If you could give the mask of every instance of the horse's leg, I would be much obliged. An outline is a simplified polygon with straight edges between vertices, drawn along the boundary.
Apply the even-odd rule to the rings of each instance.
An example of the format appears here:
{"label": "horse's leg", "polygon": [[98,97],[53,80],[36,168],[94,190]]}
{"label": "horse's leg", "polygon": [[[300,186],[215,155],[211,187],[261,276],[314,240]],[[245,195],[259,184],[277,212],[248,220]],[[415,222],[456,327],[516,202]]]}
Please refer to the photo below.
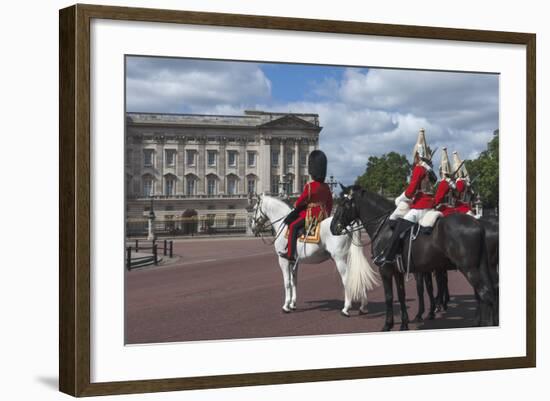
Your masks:
{"label": "horse's leg", "polygon": [[384,288],[386,311],[386,318],[384,326],[382,331],[390,331],[393,327],[394,323],[393,310],[393,284],[392,280],[393,272],[391,268],[380,268],[380,271],[383,283]]}
{"label": "horse's leg", "polygon": [[415,280],[416,284],[418,303],[418,310],[417,314],[412,322],[423,322],[423,314],[425,310],[424,299],[424,273],[414,273]]}
{"label": "horse's leg", "polygon": [[290,263],[286,259],[279,257],[279,263],[283,276],[285,294],[285,298],[284,303],[282,307],[283,312],[287,313],[291,311],[290,305],[291,301],[291,274],[290,269],[291,271]]}
{"label": "horse's leg", "polygon": [[400,303],[401,313],[401,318],[402,324],[401,322],[400,330],[408,330],[408,326],[409,320],[407,309],[405,296],[405,292],[404,275],[400,273],[395,273],[395,279],[397,288],[398,298]]}
{"label": "horse's leg", "polygon": [[292,292],[290,305],[290,309],[292,310],[296,310],[297,296],[297,292],[298,270],[298,263],[295,264],[297,265],[290,264],[291,274],[291,288]]}
{"label": "horse's leg", "polygon": [[349,310],[352,305],[351,299],[346,285],[346,281],[348,269],[347,261],[344,258],[338,257],[334,259],[338,270],[340,274],[344,289],[344,307],[341,311],[342,316],[350,317]]}
{"label": "horse's leg", "polygon": [[362,315],[367,314],[368,312],[367,305],[368,303],[367,294],[365,291],[365,295],[362,297],[360,306],[359,310],[359,314]]}
{"label": "horse's leg", "polygon": [[442,276],[443,294],[443,309],[445,312],[448,308],[448,304],[450,300],[450,294],[448,284],[448,272],[444,271]]}
{"label": "horse's leg", "polygon": [[425,273],[424,276],[426,287],[430,302],[430,311],[428,317],[429,320],[433,320],[435,317],[435,311],[436,305],[434,295],[434,291],[432,277],[431,273]]}
{"label": "horse's leg", "polygon": [[492,287],[486,267],[481,267],[479,268],[468,268],[460,269],[474,289],[476,296],[476,300],[479,296],[479,326],[491,326],[494,324],[493,307],[495,301]]}

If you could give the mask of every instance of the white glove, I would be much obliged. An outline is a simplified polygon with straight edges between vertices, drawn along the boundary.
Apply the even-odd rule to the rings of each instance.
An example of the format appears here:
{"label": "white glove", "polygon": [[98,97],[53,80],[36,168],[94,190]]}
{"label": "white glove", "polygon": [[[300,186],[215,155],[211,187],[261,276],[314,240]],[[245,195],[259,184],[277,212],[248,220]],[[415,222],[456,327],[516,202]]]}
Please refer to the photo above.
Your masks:
{"label": "white glove", "polygon": [[402,194],[395,199],[395,205],[398,206],[402,202],[410,203],[412,201],[405,195],[404,191]]}

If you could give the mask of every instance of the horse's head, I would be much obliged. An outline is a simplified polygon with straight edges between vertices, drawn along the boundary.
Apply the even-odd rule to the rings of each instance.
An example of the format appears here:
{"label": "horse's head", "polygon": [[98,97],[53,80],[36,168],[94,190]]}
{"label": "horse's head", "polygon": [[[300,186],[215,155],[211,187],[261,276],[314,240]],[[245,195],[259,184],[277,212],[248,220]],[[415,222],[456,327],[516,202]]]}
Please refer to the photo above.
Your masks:
{"label": "horse's head", "polygon": [[262,209],[263,203],[264,203],[263,194],[259,195],[255,194],[253,195],[249,195],[248,201],[249,205],[249,209],[251,212],[251,216],[249,220],[249,225],[251,229],[255,236],[258,236],[261,231],[265,229],[265,225],[270,220]]}
{"label": "horse's head", "polygon": [[346,187],[340,184],[342,190],[338,202],[338,206],[335,211],[333,217],[330,228],[333,235],[342,235],[345,229],[355,221],[359,219],[359,215],[356,200],[356,193],[361,190],[361,187],[354,185]]}

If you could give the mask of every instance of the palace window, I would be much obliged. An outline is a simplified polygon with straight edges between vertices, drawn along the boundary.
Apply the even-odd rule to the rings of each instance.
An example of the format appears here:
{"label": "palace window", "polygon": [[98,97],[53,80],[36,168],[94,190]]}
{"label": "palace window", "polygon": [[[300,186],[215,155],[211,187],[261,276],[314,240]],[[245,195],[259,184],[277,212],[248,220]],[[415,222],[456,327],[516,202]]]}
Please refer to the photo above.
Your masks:
{"label": "palace window", "polygon": [[218,153],[214,150],[208,150],[207,153],[207,159],[208,165],[209,167],[213,167],[216,166],[216,153]]}
{"label": "palace window", "polygon": [[302,166],[306,166],[307,164],[307,152],[305,151],[301,151],[300,154],[300,165]]}
{"label": "palace window", "polygon": [[237,163],[237,152],[235,151],[229,151],[227,152],[228,158],[228,166],[232,167],[236,167]]}
{"label": "palace window", "polygon": [[247,181],[247,192],[248,194],[252,194],[256,193],[255,184],[255,179],[251,178],[250,177]]}
{"label": "palace window", "polygon": [[292,166],[294,163],[294,151],[287,151],[286,156],[286,165],[288,166]]}
{"label": "palace window", "polygon": [[175,183],[176,181],[174,176],[172,175],[168,175],[166,176],[165,177],[165,188],[164,194],[167,196],[171,196],[175,194]]}
{"label": "palace window", "polygon": [[301,177],[301,190],[303,190],[303,188],[304,188],[308,181],[308,176],[306,175],[302,176]]}
{"label": "palace window", "polygon": [[169,149],[165,150],[165,165],[168,167],[174,167],[176,163],[176,150],[174,149]]}
{"label": "palace window", "polygon": [[212,177],[209,177],[207,180],[207,195],[209,196],[213,196],[217,194],[217,182],[216,178]]}
{"label": "palace window", "polygon": [[250,152],[247,152],[247,165],[250,167],[254,167],[256,164],[256,153],[252,151],[248,151]]}
{"label": "palace window", "polygon": [[154,193],[154,182],[152,177],[150,176],[144,176],[142,180],[142,194],[144,197],[148,197],[153,195]]}
{"label": "palace window", "polygon": [[194,150],[186,150],[186,162],[187,166],[195,166],[196,162],[196,151]]}
{"label": "palace window", "polygon": [[274,166],[278,166],[279,164],[279,151],[277,150],[272,150],[271,155],[271,159],[273,167]]}
{"label": "palace window", "polygon": [[278,194],[279,192],[279,176],[277,175],[273,175],[271,178],[271,193],[274,194]]}
{"label": "palace window", "polygon": [[126,156],[125,161],[125,165],[127,166],[131,166],[132,158],[132,149],[126,149],[126,153],[125,154]]}
{"label": "palace window", "polygon": [[195,195],[196,187],[196,179],[193,177],[188,177],[186,183],[186,195],[191,196]]}
{"label": "palace window", "polygon": [[227,226],[229,227],[233,227],[235,224],[235,213],[228,213],[227,216]]}
{"label": "palace window", "polygon": [[144,166],[148,167],[152,167],[154,163],[154,150],[152,149],[145,149],[143,150],[144,154]]}
{"label": "palace window", "polygon": [[227,193],[230,195],[235,195],[237,191],[237,178],[235,177],[228,177],[227,182]]}

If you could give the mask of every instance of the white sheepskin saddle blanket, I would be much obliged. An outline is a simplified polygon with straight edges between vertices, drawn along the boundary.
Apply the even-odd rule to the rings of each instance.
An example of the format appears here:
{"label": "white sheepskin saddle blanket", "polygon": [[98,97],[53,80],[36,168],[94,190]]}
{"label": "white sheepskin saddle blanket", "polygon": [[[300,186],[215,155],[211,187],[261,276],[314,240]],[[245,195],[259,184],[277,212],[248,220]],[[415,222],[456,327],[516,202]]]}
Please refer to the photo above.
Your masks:
{"label": "white sheepskin saddle blanket", "polygon": [[419,223],[421,227],[428,227],[433,228],[436,222],[439,217],[443,216],[444,215],[440,212],[435,210],[429,210],[421,219]]}

